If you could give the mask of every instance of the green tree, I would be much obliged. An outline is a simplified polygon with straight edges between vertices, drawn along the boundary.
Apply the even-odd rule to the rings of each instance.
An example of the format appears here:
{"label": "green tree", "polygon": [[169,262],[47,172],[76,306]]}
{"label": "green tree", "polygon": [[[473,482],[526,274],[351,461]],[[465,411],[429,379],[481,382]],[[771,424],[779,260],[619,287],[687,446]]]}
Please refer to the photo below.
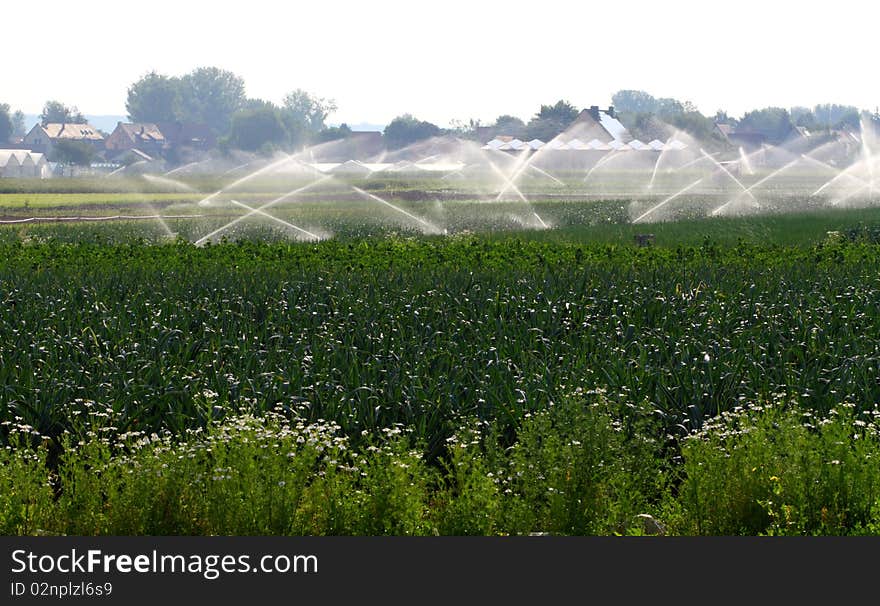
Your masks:
{"label": "green tree", "polygon": [[352,129],[346,124],[344,123],[336,127],[329,127],[319,132],[315,139],[316,142],[326,142],[336,140],[344,139],[352,134]]}
{"label": "green tree", "polygon": [[394,149],[398,149],[421,140],[427,139],[441,134],[441,129],[437,126],[431,123],[425,121],[421,121],[409,114],[404,114],[393,119],[385,128],[383,134],[387,147]]}
{"label": "green tree", "polygon": [[12,134],[14,129],[12,119],[10,115],[10,109],[8,104],[0,104],[0,143],[4,143],[8,141]]}
{"label": "green tree", "polygon": [[579,113],[578,109],[564,100],[559,100],[555,105],[542,105],[539,111],[526,126],[524,136],[530,139],[535,138],[545,141],[549,141],[567,129],[570,124],[576,119]]}
{"label": "green tree", "polygon": [[284,96],[281,111],[281,116],[288,131],[290,144],[295,147],[312,141],[321,130],[325,129],[325,121],[328,116],[337,109],[335,101],[314,96],[301,89],[297,89]]}
{"label": "green tree", "polygon": [[848,127],[854,129],[860,129],[860,112],[857,107],[852,106],[833,104],[817,104],[813,110],[815,121],[820,128],[841,128]]}
{"label": "green tree", "polygon": [[657,113],[658,107],[658,101],[653,96],[646,92],[639,90],[626,89],[617,91],[612,97],[612,103],[616,111],[623,113],[638,114],[653,114]]}
{"label": "green tree", "polygon": [[17,110],[11,115],[11,119],[13,127],[13,135],[18,136],[24,136],[26,133],[25,114],[21,110]]}
{"label": "green tree", "polygon": [[280,108],[275,104],[270,101],[257,98],[247,98],[243,105],[242,110],[248,110],[267,109],[280,112]]}
{"label": "green tree", "polygon": [[83,166],[88,166],[91,162],[95,155],[95,151],[93,147],[87,143],[80,141],[64,140],[62,139],[54,145],[49,159],[64,164],[71,164]]}
{"label": "green tree", "polygon": [[696,108],[689,102],[682,102],[673,98],[660,98],[656,100],[655,114],[662,118],[667,118],[689,112],[693,112]]}
{"label": "green tree", "polygon": [[49,100],[44,106],[40,118],[41,124],[44,125],[51,123],[66,123],[81,124],[86,123],[86,119],[75,106],[69,107],[58,101],[54,100]]}
{"label": "green tree", "polygon": [[497,117],[492,128],[493,137],[501,135],[507,135],[517,137],[525,137],[526,126],[522,119],[515,116],[505,114]]}
{"label": "green tree", "polygon": [[246,100],[244,80],[232,72],[213,67],[200,67],[180,78],[180,103],[182,120],[205,124],[217,134],[224,134],[228,132],[233,114],[243,108]]}
{"label": "green tree", "polygon": [[179,121],[181,114],[181,83],[179,79],[159,74],[154,71],[145,75],[129,87],[127,95],[126,108],[129,120],[136,122],[156,123]]}
{"label": "green tree", "polygon": [[287,139],[286,129],[277,109],[266,106],[239,111],[232,117],[228,142],[231,147],[248,151],[264,150],[282,145]]}
{"label": "green tree", "polygon": [[769,107],[758,110],[754,110],[745,114],[739,122],[739,131],[757,133],[763,135],[770,144],[781,144],[791,133],[794,127],[789,113],[786,109],[778,107]]}
{"label": "green tree", "polygon": [[665,116],[665,120],[674,127],[689,134],[698,140],[704,142],[708,142],[712,140],[717,144],[722,144],[722,139],[715,129],[713,119],[708,118],[697,111],[693,110],[689,111],[683,111],[669,116]]}
{"label": "green tree", "polygon": [[732,117],[724,110],[720,109],[716,111],[716,112],[713,118],[713,122],[718,123],[737,125],[738,121]]}

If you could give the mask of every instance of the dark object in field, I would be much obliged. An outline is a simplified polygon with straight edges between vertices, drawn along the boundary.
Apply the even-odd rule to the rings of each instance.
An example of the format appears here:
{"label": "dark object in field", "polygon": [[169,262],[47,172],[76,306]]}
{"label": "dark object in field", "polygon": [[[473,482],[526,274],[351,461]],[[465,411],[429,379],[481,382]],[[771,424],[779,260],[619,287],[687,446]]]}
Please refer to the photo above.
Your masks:
{"label": "dark object in field", "polygon": [[635,243],[640,247],[651,246],[654,242],[655,238],[655,234],[636,234],[634,237]]}

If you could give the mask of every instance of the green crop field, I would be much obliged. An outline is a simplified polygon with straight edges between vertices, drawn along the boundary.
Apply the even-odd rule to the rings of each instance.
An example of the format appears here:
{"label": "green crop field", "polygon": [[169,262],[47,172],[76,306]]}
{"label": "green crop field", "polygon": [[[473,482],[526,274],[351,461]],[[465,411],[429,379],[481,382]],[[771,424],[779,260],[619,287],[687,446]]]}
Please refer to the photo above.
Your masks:
{"label": "green crop field", "polygon": [[[874,534],[880,530],[880,270],[880,211],[865,209],[631,225],[620,201],[570,202],[546,199],[534,203],[556,230],[477,230],[480,201],[447,202],[446,217],[464,217],[450,235],[423,236],[408,228],[345,227],[370,215],[354,202],[335,205],[336,216],[315,200],[285,211],[285,220],[320,221],[335,237],[319,242],[296,242],[276,222],[251,222],[202,247],[191,244],[224,219],[169,220],[167,232],[155,221],[0,226],[0,496],[0,529],[5,534]],[[653,245],[638,248],[633,236],[653,233]],[[429,202],[398,200],[415,213]]]}

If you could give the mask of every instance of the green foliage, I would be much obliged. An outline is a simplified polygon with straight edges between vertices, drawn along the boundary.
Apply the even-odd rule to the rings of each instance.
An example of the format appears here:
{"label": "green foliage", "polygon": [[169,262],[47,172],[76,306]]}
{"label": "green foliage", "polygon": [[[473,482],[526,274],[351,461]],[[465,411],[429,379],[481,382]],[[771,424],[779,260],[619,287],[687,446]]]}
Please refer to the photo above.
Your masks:
{"label": "green foliage", "polygon": [[244,82],[242,78],[229,71],[213,67],[200,67],[185,75],[179,80],[180,116],[182,121],[205,124],[217,134],[223,134],[228,131],[233,114],[243,107],[246,99]]}
{"label": "green foliage", "polygon": [[630,130],[634,137],[644,141],[655,139],[664,141],[674,134],[676,130],[683,131],[703,142],[713,142],[717,145],[721,145],[722,141],[715,132],[714,122],[731,122],[725,112],[719,111],[714,118],[708,118],[700,113],[694,105],[688,101],[682,102],[672,98],[656,98],[644,91],[630,90],[620,90],[612,97],[614,106],[622,123]]}
{"label": "green foliage", "polygon": [[507,135],[517,137],[525,137],[525,124],[520,118],[509,115],[502,115],[495,119],[495,122],[493,126],[495,136],[500,135]]}
{"label": "green foliage", "polygon": [[86,123],[86,119],[75,106],[69,107],[58,101],[50,100],[44,106],[40,118],[41,124],[45,125],[49,123],[70,123],[81,124]]}
{"label": "green foliage", "polygon": [[386,127],[383,134],[387,146],[392,149],[398,149],[426,139],[440,135],[441,131],[439,127],[431,123],[425,121],[421,121],[409,114],[404,114],[393,119]]}
{"label": "green foliage", "polygon": [[318,133],[315,137],[315,143],[322,143],[337,140],[345,139],[352,134],[352,130],[348,125],[343,123],[341,126],[325,128]]}
{"label": "green foliage", "polygon": [[126,108],[130,120],[134,122],[157,123],[178,121],[181,117],[182,89],[182,83],[180,79],[159,74],[153,71],[142,77],[130,86],[127,93]]}
{"label": "green foliage", "polygon": [[287,138],[287,132],[278,111],[269,107],[264,107],[241,111],[233,115],[229,138],[230,145],[235,148],[250,151],[255,151],[268,145],[282,145]]}
{"label": "green foliage", "polygon": [[25,115],[21,110],[17,110],[11,114],[11,121],[13,129],[12,135],[17,136],[23,136],[27,134],[26,130],[25,121]]}
{"label": "green foliage", "polygon": [[325,127],[326,118],[337,109],[335,101],[314,96],[301,89],[297,89],[285,96],[281,110],[281,117],[288,131],[289,143],[295,147],[313,141]]}
{"label": "green foliage", "polygon": [[748,534],[834,535],[860,533],[877,524],[878,502],[880,498],[880,436],[875,422],[880,412],[870,409],[860,414],[850,404],[834,409],[824,418],[794,406],[777,403],[740,409],[723,414],[685,442],[683,449],[685,480],[680,489],[684,516],[680,532],[713,535]]}
{"label": "green foliage", "polygon": [[197,248],[183,240],[147,246],[142,227],[81,225],[25,226],[0,230],[0,440],[0,525],[7,533],[146,534],[636,534],[649,531],[640,515],[650,514],[675,534],[842,534],[875,532],[880,528],[874,403],[880,400],[876,369],[880,315],[880,257],[876,245],[876,210],[824,215],[656,225],[657,246],[636,248],[630,227],[603,225],[553,233],[364,238],[345,235],[319,243],[238,239]]}
{"label": "green foliage", "polygon": [[[600,394],[587,397],[569,398],[556,405],[525,417],[505,467],[500,471],[505,494],[510,495],[504,504],[512,532],[521,533],[540,531],[556,534],[626,534],[635,523],[637,515],[645,512],[651,499],[662,492],[664,474],[658,458],[659,448],[641,416],[643,411],[631,411],[624,418],[625,422],[612,416],[608,401]],[[627,425],[638,430],[629,432]]]}
{"label": "green foliage", "polygon": [[13,133],[14,129],[12,119],[9,112],[9,104],[0,104],[0,143],[7,142]]}
{"label": "green foliage", "polygon": [[88,166],[95,156],[95,148],[87,142],[61,139],[55,143],[50,154],[50,160],[66,164],[70,164],[84,166]]}
{"label": "green foliage", "polygon": [[657,99],[645,91],[628,89],[618,91],[612,95],[612,104],[618,112],[633,114],[655,114],[658,108]]}
{"label": "green foliage", "polygon": [[777,107],[770,107],[748,112],[740,119],[738,129],[743,132],[757,133],[763,135],[769,143],[776,145],[780,144],[792,134],[793,126],[790,115],[786,109]]}
{"label": "green foliage", "polygon": [[578,115],[578,109],[564,100],[559,100],[553,105],[542,105],[538,113],[530,120],[525,129],[525,136],[530,139],[537,138],[545,141],[549,141],[568,128]]}

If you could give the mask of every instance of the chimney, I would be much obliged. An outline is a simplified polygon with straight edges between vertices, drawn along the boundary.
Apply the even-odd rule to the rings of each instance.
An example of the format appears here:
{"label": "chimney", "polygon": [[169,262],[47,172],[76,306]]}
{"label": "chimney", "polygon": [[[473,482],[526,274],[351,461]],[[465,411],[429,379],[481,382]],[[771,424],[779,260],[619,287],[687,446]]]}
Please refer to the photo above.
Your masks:
{"label": "chimney", "polygon": [[590,111],[589,109],[590,114],[595,120],[599,120],[599,107],[594,105],[590,107]]}
{"label": "chimney", "polygon": [[607,111],[606,113],[612,118],[616,118],[615,111],[613,106],[609,106]]}

